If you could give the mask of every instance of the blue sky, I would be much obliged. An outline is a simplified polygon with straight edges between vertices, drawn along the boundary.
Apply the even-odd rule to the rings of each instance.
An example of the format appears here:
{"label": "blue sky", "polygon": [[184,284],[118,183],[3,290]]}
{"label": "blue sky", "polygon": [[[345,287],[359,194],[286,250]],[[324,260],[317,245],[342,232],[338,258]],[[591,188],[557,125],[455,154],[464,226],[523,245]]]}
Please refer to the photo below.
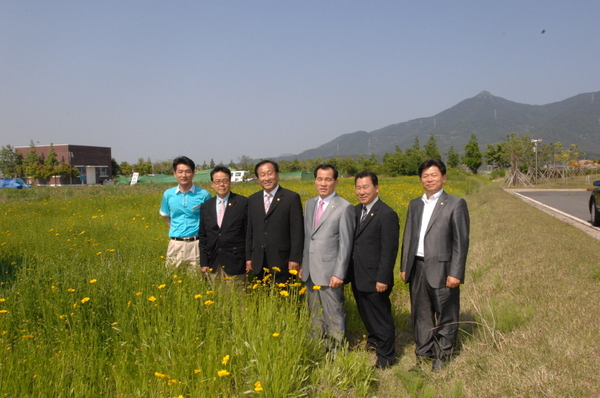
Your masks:
{"label": "blue sky", "polygon": [[298,152],[321,145],[340,135],[360,130],[371,131],[391,124],[434,115],[484,90],[514,102],[546,105],[585,92],[600,91],[599,2],[595,1],[278,1],[22,1],[0,0],[0,145],[65,144],[109,146],[118,162],[150,157],[154,161],[171,159],[183,153],[198,162],[238,160],[242,155],[258,158]]}

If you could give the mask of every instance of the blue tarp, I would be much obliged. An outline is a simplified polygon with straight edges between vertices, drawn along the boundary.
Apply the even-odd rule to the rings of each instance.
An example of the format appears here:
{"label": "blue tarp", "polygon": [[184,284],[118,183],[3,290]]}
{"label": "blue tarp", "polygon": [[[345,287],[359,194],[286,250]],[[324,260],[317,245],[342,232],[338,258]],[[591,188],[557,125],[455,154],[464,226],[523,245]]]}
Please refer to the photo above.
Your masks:
{"label": "blue tarp", "polygon": [[3,187],[21,189],[25,187],[26,188],[30,188],[30,186],[26,184],[25,183],[22,179],[18,178],[19,179],[15,179],[3,178],[5,179],[0,179],[0,188],[5,188]]}

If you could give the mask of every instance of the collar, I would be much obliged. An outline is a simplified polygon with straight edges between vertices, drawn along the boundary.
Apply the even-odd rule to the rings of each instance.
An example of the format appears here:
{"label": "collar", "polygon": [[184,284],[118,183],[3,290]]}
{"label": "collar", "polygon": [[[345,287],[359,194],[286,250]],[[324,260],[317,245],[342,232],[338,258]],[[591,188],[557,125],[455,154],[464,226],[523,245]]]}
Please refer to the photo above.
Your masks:
{"label": "collar", "polygon": [[[279,184],[270,192],[270,194],[274,199],[275,195],[280,187]],[[263,188],[263,198],[266,197],[267,193]]]}
{"label": "collar", "polygon": [[184,194],[188,192],[191,192],[193,194],[195,193],[195,189],[196,189],[195,185],[192,184],[191,188],[188,191],[184,192],[181,191],[179,185],[177,186],[176,193],[180,193]]}
{"label": "collar", "polygon": [[371,203],[367,205],[362,205],[367,207],[367,212],[370,212],[373,206],[379,199],[378,195]]}
{"label": "collar", "polygon": [[424,193],[422,197],[423,202],[426,204],[433,203],[437,202],[437,201],[443,192],[444,192],[443,187],[442,189],[434,194],[428,199],[427,197],[427,193]]}

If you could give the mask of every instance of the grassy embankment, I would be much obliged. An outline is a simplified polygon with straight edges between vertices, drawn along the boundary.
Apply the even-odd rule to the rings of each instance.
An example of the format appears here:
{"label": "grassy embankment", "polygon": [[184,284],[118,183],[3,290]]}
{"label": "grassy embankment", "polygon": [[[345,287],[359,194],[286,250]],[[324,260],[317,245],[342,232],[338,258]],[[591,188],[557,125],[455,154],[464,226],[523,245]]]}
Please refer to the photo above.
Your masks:
{"label": "grassy embankment", "polygon": [[[28,192],[2,191],[0,302],[0,392],[6,396],[219,396],[261,395],[272,397],[295,396],[347,397],[362,396],[395,397],[401,396],[592,396],[600,381],[597,370],[600,365],[597,300],[600,281],[597,241],[499,190],[470,179],[453,179],[448,190],[461,196],[480,189],[467,197],[472,217],[472,243],[463,295],[461,353],[446,371],[438,375],[406,372],[414,363],[412,340],[408,324],[409,308],[406,287],[398,283],[394,293],[399,352],[407,355],[389,371],[373,371],[373,358],[362,350],[362,328],[350,293],[348,297],[350,353],[332,362],[325,357],[321,345],[310,338],[300,287],[290,287],[288,296],[281,295],[277,288],[268,295],[262,285],[241,296],[217,284],[214,288],[192,274],[166,271],[162,264],[167,232],[157,212],[162,186],[38,189]],[[421,194],[417,179],[382,179],[382,197],[404,217],[407,200]],[[283,182],[284,186],[299,191],[304,200],[314,194],[311,182]],[[353,202],[352,181],[345,180],[340,183],[339,193]],[[235,186],[243,195],[258,190],[254,184]]]}

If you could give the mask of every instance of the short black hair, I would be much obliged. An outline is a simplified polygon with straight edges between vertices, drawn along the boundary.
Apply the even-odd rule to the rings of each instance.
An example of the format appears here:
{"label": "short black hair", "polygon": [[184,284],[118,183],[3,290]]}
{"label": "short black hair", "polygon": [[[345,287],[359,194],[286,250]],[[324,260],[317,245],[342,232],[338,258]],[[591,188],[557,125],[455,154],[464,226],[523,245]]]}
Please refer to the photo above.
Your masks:
{"label": "short black hair", "polygon": [[364,171],[357,173],[355,176],[355,184],[358,179],[363,178],[370,177],[371,181],[374,186],[378,186],[378,179],[377,175],[373,172],[369,171]]}
{"label": "short black hair", "polygon": [[189,158],[185,156],[179,156],[173,160],[173,170],[176,171],[177,167],[179,164],[183,164],[191,168],[192,172],[195,172],[195,165],[194,161]]}
{"label": "short black hair", "polygon": [[434,166],[438,167],[442,175],[446,175],[446,166],[442,160],[438,159],[429,159],[420,164],[418,171],[419,177],[421,177],[424,170]]}
{"label": "short black hair", "polygon": [[228,175],[229,179],[231,179],[231,171],[228,167],[220,165],[217,166],[216,165],[210,173],[211,181],[212,183],[213,179],[213,175],[218,172],[222,172]]}
{"label": "short black hair", "polygon": [[263,160],[256,164],[254,171],[256,176],[258,177],[258,168],[265,164],[270,163],[272,164],[275,172],[278,173],[279,173],[279,168],[277,163],[273,161],[266,159],[267,160]]}
{"label": "short black hair", "polygon": [[322,170],[332,169],[334,174],[334,180],[337,180],[338,178],[338,171],[336,167],[330,164],[321,164],[317,166],[314,171],[314,176],[316,179],[318,170],[324,169]]}

